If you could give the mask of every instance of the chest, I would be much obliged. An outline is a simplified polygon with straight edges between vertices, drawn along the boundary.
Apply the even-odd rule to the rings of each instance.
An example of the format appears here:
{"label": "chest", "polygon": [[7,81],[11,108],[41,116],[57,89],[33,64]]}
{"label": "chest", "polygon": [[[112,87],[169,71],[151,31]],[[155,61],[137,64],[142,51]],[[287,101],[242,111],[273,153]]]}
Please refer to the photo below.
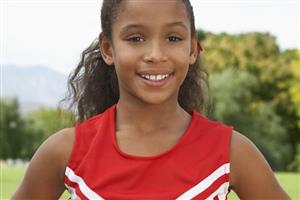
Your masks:
{"label": "chest", "polygon": [[146,156],[156,156],[164,153],[174,148],[178,143],[183,135],[182,133],[175,133],[169,134],[159,133],[154,135],[148,134],[131,134],[127,132],[116,132],[116,142],[119,149],[126,154],[137,156],[141,156],[145,157]]}
{"label": "chest", "polygon": [[75,151],[72,155],[65,174],[65,183],[72,195],[72,199],[80,198],[81,199],[107,199],[111,200],[116,199],[120,200],[145,199],[149,200],[164,199],[193,199],[226,199],[229,178],[228,148],[224,148],[228,142],[226,135],[219,134],[220,130],[214,134],[210,132],[207,134],[203,131],[195,128],[191,129],[186,135],[166,134],[144,135],[140,138],[138,134],[111,131],[106,125],[101,127],[90,142],[85,142],[84,138],[79,136],[74,147]]}

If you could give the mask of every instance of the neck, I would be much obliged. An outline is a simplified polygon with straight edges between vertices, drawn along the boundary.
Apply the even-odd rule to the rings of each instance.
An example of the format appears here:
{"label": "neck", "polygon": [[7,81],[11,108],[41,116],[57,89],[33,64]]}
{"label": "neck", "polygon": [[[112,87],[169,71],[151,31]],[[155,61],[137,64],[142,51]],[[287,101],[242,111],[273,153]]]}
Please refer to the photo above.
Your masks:
{"label": "neck", "polygon": [[181,108],[177,101],[170,103],[170,102],[163,104],[155,105],[143,104],[139,104],[135,102],[131,103],[127,102],[126,103],[120,100],[117,105],[116,122],[116,129],[119,130],[129,129],[132,130],[137,130],[141,133],[149,133],[165,131],[177,131],[180,129],[185,130],[189,123],[191,119],[191,117],[185,110]]}

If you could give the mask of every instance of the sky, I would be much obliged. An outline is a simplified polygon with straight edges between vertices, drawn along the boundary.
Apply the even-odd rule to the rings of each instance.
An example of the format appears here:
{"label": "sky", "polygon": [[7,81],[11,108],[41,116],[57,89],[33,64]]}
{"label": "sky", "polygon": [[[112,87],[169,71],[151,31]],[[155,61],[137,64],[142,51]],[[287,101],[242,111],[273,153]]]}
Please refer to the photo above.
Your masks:
{"label": "sky", "polygon": [[[42,65],[63,73],[67,74],[76,67],[80,57],[81,52],[97,37],[101,31],[100,24],[100,11],[102,0],[0,0],[1,4],[0,12],[1,20],[0,32],[1,52],[1,66],[6,65],[15,65],[23,67],[38,65]],[[225,32],[234,34],[243,33],[254,31],[264,32],[268,32],[275,36],[279,45],[282,50],[293,48],[300,48],[299,40],[300,30],[299,18],[300,18],[299,0],[191,0],[195,13],[196,27],[208,31],[215,33]],[[164,1],[162,0],[152,0],[155,1]]]}

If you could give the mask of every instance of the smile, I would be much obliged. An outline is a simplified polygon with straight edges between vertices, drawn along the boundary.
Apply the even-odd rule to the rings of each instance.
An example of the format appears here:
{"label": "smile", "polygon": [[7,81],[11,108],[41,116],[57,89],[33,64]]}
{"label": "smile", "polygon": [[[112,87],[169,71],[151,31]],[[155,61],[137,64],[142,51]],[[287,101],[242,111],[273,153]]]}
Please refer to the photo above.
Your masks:
{"label": "smile", "polygon": [[167,84],[170,80],[170,79],[174,73],[175,72],[170,73],[166,73],[162,72],[161,74],[157,73],[158,74],[147,74],[149,73],[138,74],[138,75],[141,79],[144,84],[148,87],[153,87],[157,88],[158,87],[162,87]]}
{"label": "smile", "polygon": [[144,74],[140,74],[141,77],[147,80],[156,81],[160,81],[165,79],[169,77],[171,75],[169,74],[162,74],[154,75]]}

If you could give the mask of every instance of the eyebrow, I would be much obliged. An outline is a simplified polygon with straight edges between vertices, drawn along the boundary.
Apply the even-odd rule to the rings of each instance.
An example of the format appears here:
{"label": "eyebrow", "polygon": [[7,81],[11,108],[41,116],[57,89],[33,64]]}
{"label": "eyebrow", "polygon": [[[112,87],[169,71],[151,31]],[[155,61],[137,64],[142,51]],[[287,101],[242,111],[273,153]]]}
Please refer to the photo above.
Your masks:
{"label": "eyebrow", "polygon": [[187,30],[188,30],[188,28],[185,24],[184,22],[178,21],[179,22],[175,22],[169,23],[166,25],[167,27],[178,26],[182,27]]}
{"label": "eyebrow", "polygon": [[[124,33],[131,29],[144,28],[145,28],[145,26],[141,24],[130,24],[126,26],[121,29],[121,33]],[[180,21],[176,22],[169,23],[164,26],[169,27],[179,26],[187,30],[188,30],[188,27],[185,25],[186,24]]]}
{"label": "eyebrow", "polygon": [[121,33],[126,33],[128,30],[133,29],[141,28],[145,28],[145,26],[140,24],[130,24],[126,26],[121,29]]}

